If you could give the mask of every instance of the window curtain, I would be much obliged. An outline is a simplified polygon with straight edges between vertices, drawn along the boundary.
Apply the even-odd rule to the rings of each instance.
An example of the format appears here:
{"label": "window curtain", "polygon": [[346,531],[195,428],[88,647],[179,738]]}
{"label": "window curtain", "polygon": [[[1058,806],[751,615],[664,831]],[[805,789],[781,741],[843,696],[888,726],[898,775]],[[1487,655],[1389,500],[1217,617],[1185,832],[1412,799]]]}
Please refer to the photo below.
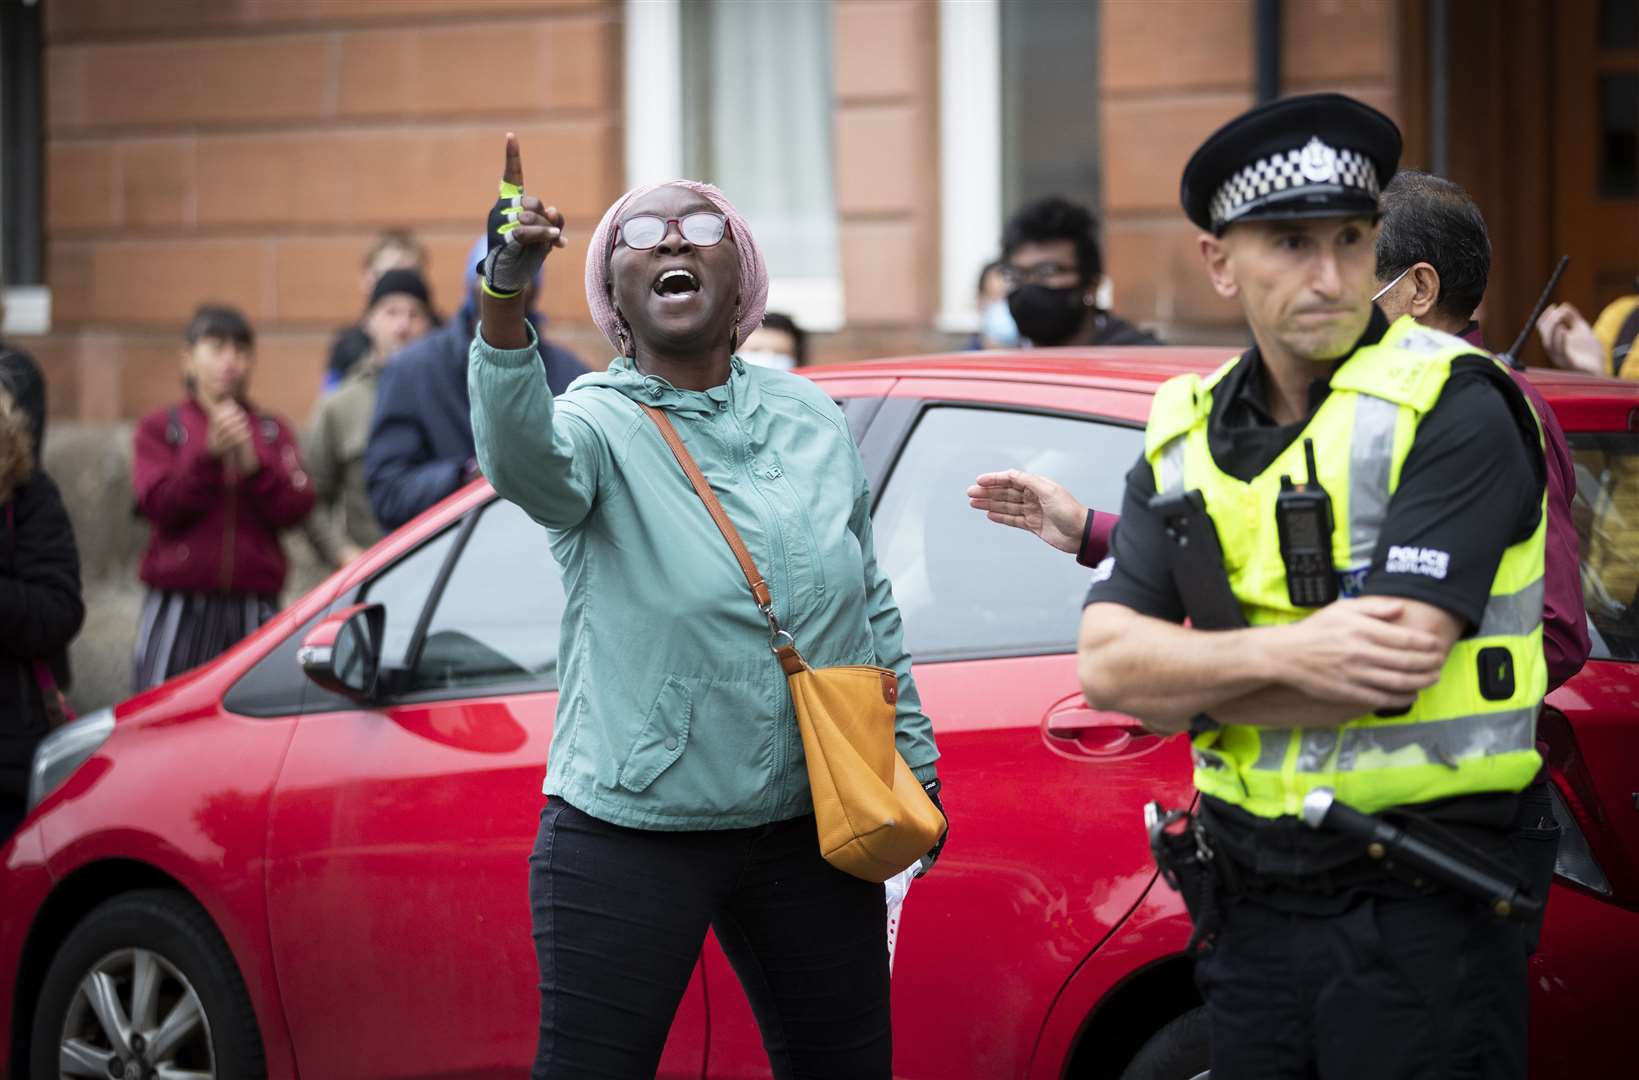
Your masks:
{"label": "window curtain", "polygon": [[685,0],[682,13],[685,163],[689,176],[716,184],[748,219],[763,252],[772,279],[834,279],[840,275],[837,216],[834,196],[831,68],[833,12],[830,0]]}

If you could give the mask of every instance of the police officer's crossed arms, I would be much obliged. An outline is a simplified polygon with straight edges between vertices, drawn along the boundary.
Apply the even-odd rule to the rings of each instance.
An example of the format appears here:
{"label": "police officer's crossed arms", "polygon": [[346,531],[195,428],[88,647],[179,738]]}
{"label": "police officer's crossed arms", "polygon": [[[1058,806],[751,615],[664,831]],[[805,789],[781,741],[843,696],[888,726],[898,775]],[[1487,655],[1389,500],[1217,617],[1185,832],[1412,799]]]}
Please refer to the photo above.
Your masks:
{"label": "police officer's crossed arms", "polygon": [[[1130,713],[1158,732],[1191,731],[1202,828],[1215,856],[1218,893],[1196,974],[1207,1006],[1214,1080],[1274,1076],[1524,1076],[1526,930],[1451,890],[1387,871],[1353,839],[1301,823],[1303,800],[1320,787],[1355,809],[1406,824],[1503,873],[1511,873],[1508,831],[1519,793],[1540,769],[1533,730],[1547,680],[1541,646],[1544,470],[1537,422],[1505,371],[1461,341],[1402,319],[1392,324],[1373,306],[1377,195],[1398,164],[1400,133],[1381,113],[1339,95],[1309,95],[1254,109],[1211,136],[1186,167],[1182,195],[1214,290],[1241,303],[1256,345],[1211,376],[1173,379],[1156,394],[1143,455],[1130,473],[1109,555],[1096,570],[1081,628],[1078,668],[1085,696],[1094,707]],[[1030,530],[1064,550],[1086,533],[1087,510],[1048,479],[1013,472],[983,476],[968,496],[996,522]],[[1199,576],[1182,572],[1176,510],[1193,499],[1209,517],[1242,629],[1202,629]],[[1331,514],[1320,530],[1293,509],[1323,492]],[[1294,554],[1315,546],[1326,556],[1323,575]]]}

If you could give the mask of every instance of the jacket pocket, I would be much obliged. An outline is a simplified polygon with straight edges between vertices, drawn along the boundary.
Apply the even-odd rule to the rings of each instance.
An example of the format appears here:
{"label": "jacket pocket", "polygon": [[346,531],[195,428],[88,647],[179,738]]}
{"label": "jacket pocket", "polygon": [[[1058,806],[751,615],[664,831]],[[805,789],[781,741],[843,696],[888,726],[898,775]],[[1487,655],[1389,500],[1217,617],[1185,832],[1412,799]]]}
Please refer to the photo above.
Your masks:
{"label": "jacket pocket", "polygon": [[676,676],[668,676],[635,739],[617,776],[618,785],[634,793],[642,793],[684,753],[689,733],[692,702],[688,686]]}
{"label": "jacket pocket", "polygon": [[788,519],[795,519],[801,530],[801,541],[806,544],[807,563],[814,591],[823,593],[827,587],[823,564],[823,555],[809,507],[810,500],[803,497],[777,457],[769,455],[760,469],[761,478],[775,485],[780,493]]}

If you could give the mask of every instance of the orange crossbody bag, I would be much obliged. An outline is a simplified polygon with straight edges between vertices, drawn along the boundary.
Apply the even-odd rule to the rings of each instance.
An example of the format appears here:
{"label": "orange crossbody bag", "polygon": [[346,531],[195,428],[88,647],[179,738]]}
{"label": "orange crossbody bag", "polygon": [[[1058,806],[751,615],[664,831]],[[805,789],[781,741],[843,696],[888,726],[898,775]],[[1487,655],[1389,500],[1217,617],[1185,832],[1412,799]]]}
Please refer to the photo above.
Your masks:
{"label": "orange crossbody bag", "polygon": [[812,669],[802,657],[792,634],[781,627],[773,612],[771,593],[743,541],[667,416],[652,406],[640,405],[657,427],[734,554],[759,609],[769,623],[770,647],[787,678],[804,747],[822,857],[839,869],[871,882],[883,882],[909,867],[936,845],[946,829],[946,822],[895,747],[896,675],[886,668],[860,665]]}

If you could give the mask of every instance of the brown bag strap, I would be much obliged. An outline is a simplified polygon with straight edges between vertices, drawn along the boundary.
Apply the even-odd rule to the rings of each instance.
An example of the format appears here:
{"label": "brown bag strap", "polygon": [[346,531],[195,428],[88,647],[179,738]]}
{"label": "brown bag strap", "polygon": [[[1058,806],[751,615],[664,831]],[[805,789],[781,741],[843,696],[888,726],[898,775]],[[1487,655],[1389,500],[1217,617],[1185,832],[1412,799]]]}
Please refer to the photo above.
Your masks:
{"label": "brown bag strap", "polygon": [[678,461],[694,489],[732,550],[758,605],[767,615],[773,601],[770,590],[756,566],[748,548],[709,485],[703,473],[688,451],[666,414],[653,406],[639,403],[640,407],[658,427],[662,436]]}
{"label": "brown bag strap", "polygon": [[791,634],[781,627],[773,611],[771,591],[757,568],[749,550],[665,413],[653,406],[637,403],[655,424],[731,549],[744,574],[759,609],[768,621],[770,634],[770,646],[787,676],[811,669],[801,655]]}

